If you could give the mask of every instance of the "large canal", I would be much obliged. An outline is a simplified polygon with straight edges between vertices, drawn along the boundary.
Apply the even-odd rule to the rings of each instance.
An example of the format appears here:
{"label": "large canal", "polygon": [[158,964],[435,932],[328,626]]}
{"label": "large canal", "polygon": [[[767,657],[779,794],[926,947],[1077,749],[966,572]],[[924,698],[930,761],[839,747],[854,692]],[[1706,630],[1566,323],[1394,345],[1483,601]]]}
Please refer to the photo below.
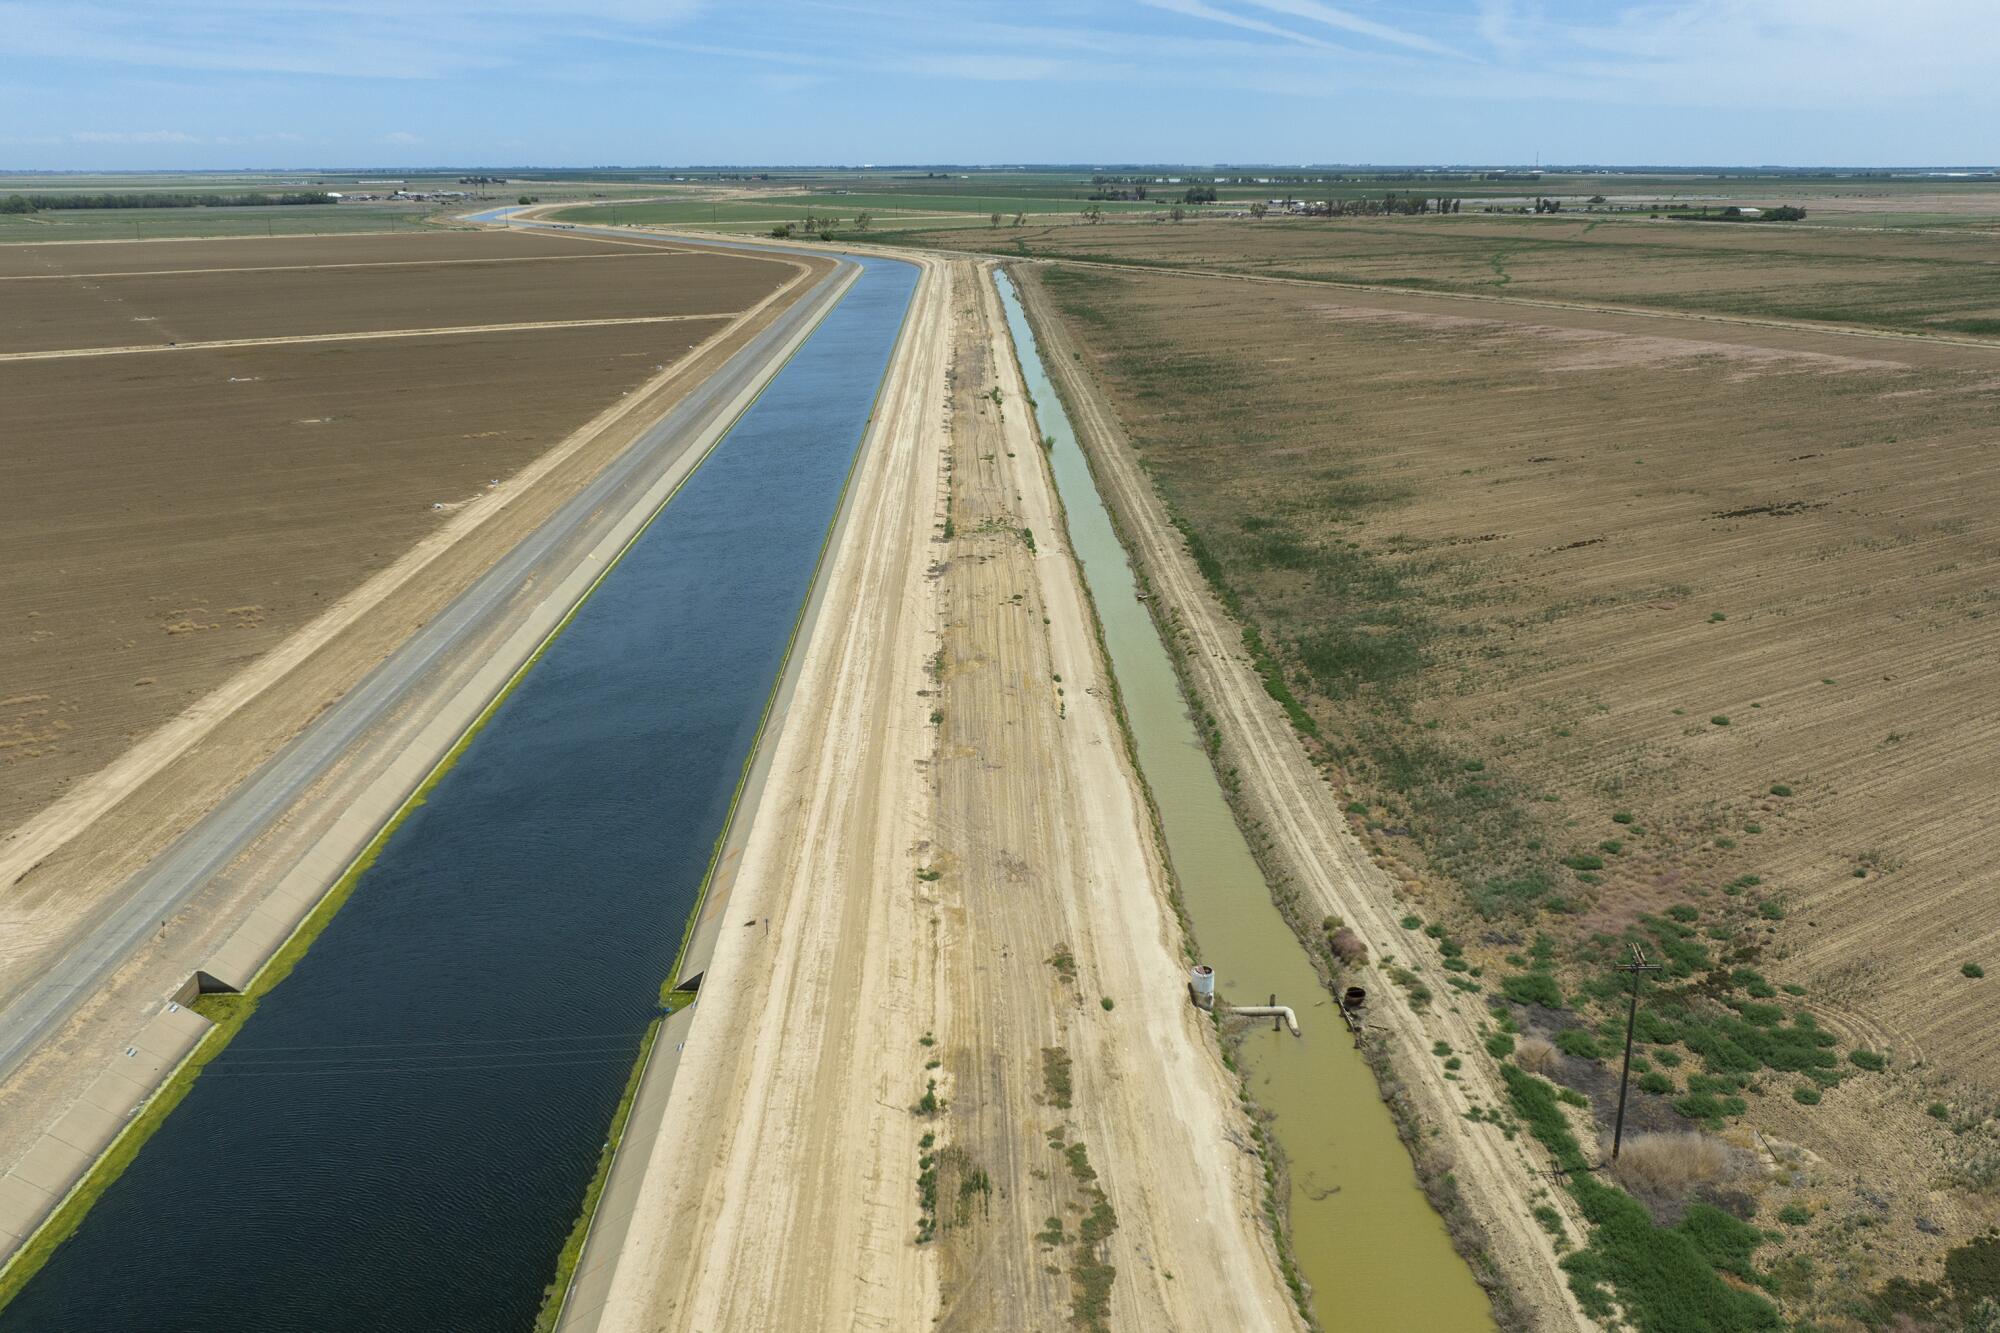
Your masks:
{"label": "large canal", "polygon": [[529,1328],[573,1220],[748,755],[917,281],[912,265],[863,259],[860,279],[633,546],[365,874],[350,901],[38,1276],[0,1316],[3,1330],[387,1330],[496,1332]]}
{"label": "large canal", "polygon": [[1341,1333],[1472,1333],[1493,1328],[1487,1300],[1426,1199],[1371,1072],[1270,893],[1202,748],[1165,647],[1139,595],[1135,577],[1009,279],[999,274],[1000,293],[1041,433],[1055,438],[1050,455],[1072,545],[1091,593],[1145,780],[1154,802],[1201,960],[1216,968],[1221,998],[1239,1005],[1263,1004],[1273,992],[1300,1013],[1301,1039],[1259,1023],[1242,1038],[1243,1073],[1257,1102],[1275,1117],[1271,1126],[1290,1164],[1289,1216],[1293,1249],[1325,1328]]}

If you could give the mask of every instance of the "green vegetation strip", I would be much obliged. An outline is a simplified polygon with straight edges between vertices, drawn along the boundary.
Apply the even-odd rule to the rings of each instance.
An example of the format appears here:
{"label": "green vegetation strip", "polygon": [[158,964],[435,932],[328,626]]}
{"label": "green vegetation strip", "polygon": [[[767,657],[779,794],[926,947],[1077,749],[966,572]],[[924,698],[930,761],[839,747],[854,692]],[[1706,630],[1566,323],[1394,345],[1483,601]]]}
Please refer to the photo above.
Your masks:
{"label": "green vegetation strip", "polygon": [[[700,465],[698,460],[653,510],[445,754],[240,994],[213,993],[198,997],[191,1007],[214,1025],[137,1112],[101,1156],[0,1271],[0,1311],[23,1290],[61,1244],[75,1234],[93,1205],[120,1177],[148,1141],[187,1094],[205,1067],[222,1053],[254,1013],[261,999],[282,983],[352,895],[358,883],[405,820],[414,813],[597,590],[656,521]],[[557,1271],[564,1290],[595,1203],[660,1023],[657,1018],[648,1030],[597,1175],[586,1195],[585,1210],[562,1255],[568,1264]],[[719,853],[747,777],[748,760],[715,851]],[[699,897],[684,932],[676,967],[684,954],[702,903]],[[762,393],[762,389],[715,438],[718,444]],[[757,730],[760,738],[772,706],[769,698]],[[701,891],[704,897],[716,862],[713,854]],[[764,382],[769,387],[797,347]]]}
{"label": "green vegetation strip", "polygon": [[[1613,1314],[1613,1293],[1627,1320],[1644,1333],[1744,1333],[1780,1327],[1777,1309],[1748,1284],[1763,1285],[1770,1280],[1751,1266],[1750,1256],[1763,1239],[1761,1231],[1707,1204],[1693,1203],[1676,1227],[1659,1227],[1641,1202],[1594,1177],[1550,1084],[1511,1065],[1501,1066],[1515,1110],[1564,1171],[1563,1181],[1593,1227],[1588,1245],[1561,1260],[1581,1307],[1592,1317],[1603,1321]],[[1725,1281],[1725,1274],[1740,1280],[1740,1285]]]}

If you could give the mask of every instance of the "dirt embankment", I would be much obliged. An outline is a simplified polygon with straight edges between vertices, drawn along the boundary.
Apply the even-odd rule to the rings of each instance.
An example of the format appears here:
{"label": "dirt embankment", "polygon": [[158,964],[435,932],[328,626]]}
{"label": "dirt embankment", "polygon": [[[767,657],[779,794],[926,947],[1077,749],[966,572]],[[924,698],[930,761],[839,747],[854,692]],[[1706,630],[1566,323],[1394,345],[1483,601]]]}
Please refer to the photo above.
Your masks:
{"label": "dirt embankment", "polygon": [[1296,1328],[1259,1210],[1261,1173],[1213,1039],[1185,1002],[1176,930],[1143,798],[1125,759],[1078,572],[1063,548],[1052,487],[1030,428],[991,281],[968,264],[931,267],[854,494],[851,523],[827,573],[826,600],[732,892],[732,921],[715,952],[667,1118],[699,1129],[658,1147],[605,1318],[605,1328],[870,1327]]}

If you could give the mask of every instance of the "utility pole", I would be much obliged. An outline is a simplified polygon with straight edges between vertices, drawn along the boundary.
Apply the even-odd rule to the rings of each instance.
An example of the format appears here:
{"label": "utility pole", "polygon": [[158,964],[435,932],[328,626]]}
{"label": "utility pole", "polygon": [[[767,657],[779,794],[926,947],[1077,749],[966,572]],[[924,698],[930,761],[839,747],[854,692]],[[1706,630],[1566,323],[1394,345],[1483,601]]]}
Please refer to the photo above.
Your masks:
{"label": "utility pole", "polygon": [[1635,943],[1631,945],[1631,961],[1616,965],[1617,969],[1631,974],[1632,984],[1619,1097],[1614,1132],[1613,1161],[1617,1159],[1622,1142],[1622,1130],[1624,1120],[1637,1005],[1643,974],[1662,970],[1661,965],[1649,962],[1642,948]]}

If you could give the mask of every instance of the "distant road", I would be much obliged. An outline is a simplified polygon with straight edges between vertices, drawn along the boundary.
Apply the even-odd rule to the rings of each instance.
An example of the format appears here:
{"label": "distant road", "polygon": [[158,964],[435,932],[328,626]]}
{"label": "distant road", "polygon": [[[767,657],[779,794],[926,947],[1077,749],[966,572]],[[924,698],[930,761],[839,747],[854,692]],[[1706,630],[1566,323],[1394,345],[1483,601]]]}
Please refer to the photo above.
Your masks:
{"label": "distant road", "polygon": [[[0,1081],[4,1081],[51,1032],[175,912],[278,819],[367,731],[402,704],[435,666],[495,627],[524,586],[552,586],[594,541],[594,535],[629,510],[706,431],[720,422],[737,398],[769,373],[793,334],[839,299],[857,265],[843,261],[666,414],[540,528],[510,552],[149,865],[110,896],[99,920],[47,973],[0,1008]],[[479,215],[472,220],[502,222],[512,208]]]}

